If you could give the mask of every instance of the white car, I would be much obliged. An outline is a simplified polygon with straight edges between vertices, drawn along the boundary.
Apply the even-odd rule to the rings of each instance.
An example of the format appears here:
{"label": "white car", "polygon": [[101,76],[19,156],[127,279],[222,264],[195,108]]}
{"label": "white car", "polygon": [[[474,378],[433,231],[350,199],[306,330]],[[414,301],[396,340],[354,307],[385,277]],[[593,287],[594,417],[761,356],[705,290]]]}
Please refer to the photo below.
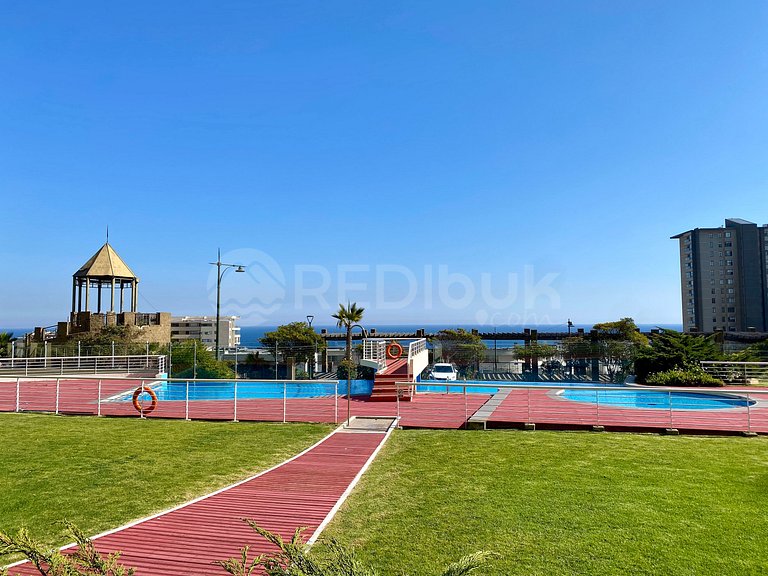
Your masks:
{"label": "white car", "polygon": [[431,377],[435,380],[456,381],[458,374],[456,369],[451,363],[435,363],[431,371]]}

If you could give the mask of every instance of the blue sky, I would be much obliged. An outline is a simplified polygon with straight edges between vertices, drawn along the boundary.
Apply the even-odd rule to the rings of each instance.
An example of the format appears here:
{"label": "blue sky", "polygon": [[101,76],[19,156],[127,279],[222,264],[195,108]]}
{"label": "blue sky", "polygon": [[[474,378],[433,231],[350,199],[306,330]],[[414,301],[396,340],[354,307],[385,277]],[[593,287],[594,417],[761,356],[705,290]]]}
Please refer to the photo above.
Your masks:
{"label": "blue sky", "polygon": [[225,312],[242,314],[244,325],[296,320],[312,312],[322,324],[339,299],[367,303],[369,322],[396,323],[588,323],[630,316],[643,323],[680,322],[677,250],[669,236],[695,226],[720,226],[727,216],[768,223],[768,34],[768,6],[763,2],[396,2],[294,2],[220,1],[136,2],[5,2],[0,7],[0,219],[6,240],[0,247],[0,326],[31,326],[65,319],[70,307],[70,276],[100,247],[109,224],[111,243],[141,278],[140,308],[184,314],[215,314],[210,263],[221,246],[223,256],[248,260],[249,274],[228,274],[223,281]]}

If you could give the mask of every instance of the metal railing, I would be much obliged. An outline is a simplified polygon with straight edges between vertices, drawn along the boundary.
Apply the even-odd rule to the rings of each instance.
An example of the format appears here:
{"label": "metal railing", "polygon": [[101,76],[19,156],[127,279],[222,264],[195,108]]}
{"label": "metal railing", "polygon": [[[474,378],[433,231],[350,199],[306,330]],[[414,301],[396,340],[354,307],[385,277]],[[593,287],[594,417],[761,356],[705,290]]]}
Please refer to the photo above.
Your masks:
{"label": "metal railing", "polygon": [[420,338],[409,343],[408,348],[408,367],[409,379],[413,380],[414,376],[419,375],[428,366],[429,362],[428,356],[427,343],[425,338]]}
{"label": "metal railing", "polygon": [[[735,388],[713,389],[624,386],[527,384],[452,382],[402,382],[397,384],[396,400],[389,402],[368,402],[365,397],[371,391],[370,382],[352,382],[351,399],[346,399],[346,384],[335,380],[220,380],[166,379],[111,376],[51,376],[0,377],[0,412],[38,412],[102,416],[250,421],[338,423],[346,419],[347,409],[352,416],[398,416],[401,426],[426,428],[503,427],[681,431],[768,434],[768,388]],[[145,393],[150,388],[156,393],[157,403]],[[416,386],[420,393],[412,397],[407,393]],[[134,395],[139,407],[134,407]]]}
{"label": "metal railing", "polygon": [[[345,397],[346,385],[340,389],[339,380],[207,380],[77,376],[73,377],[19,376],[15,378],[0,378],[0,412],[44,412],[58,414],[176,418],[181,419],[317,422],[340,423],[340,405]],[[352,383],[352,394],[370,393],[369,389],[361,390],[356,382]]]}
{"label": "metal railing", "polygon": [[416,384],[418,395],[414,400],[407,400],[407,393],[415,385],[411,382],[397,382],[397,414],[403,425],[418,426],[422,423],[447,427],[507,428],[511,427],[560,429],[564,428],[628,430],[689,431],[720,433],[768,434],[768,388],[683,388],[605,385],[594,384],[570,386],[457,382],[448,383],[424,382]]}
{"label": "metal railing", "polygon": [[744,384],[764,384],[768,385],[768,362],[740,362],[718,361],[701,361],[700,364],[703,370],[709,374],[727,383]]}
{"label": "metal railing", "polygon": [[377,364],[379,369],[386,367],[386,352],[387,340],[381,339],[365,339],[363,342],[363,359]]}
{"label": "metal railing", "polygon": [[166,373],[166,355],[146,355],[110,356],[77,356],[14,358],[0,358],[0,376],[6,376],[44,374],[58,375],[93,374],[103,374],[114,373],[118,374],[148,372],[159,374]]}

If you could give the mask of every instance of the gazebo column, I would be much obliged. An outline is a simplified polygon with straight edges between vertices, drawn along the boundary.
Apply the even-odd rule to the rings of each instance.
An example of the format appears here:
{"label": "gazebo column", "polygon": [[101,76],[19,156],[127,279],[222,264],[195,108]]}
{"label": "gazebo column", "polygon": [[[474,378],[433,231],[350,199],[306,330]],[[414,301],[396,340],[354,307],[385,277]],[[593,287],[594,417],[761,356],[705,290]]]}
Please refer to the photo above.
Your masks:
{"label": "gazebo column", "polygon": [[90,284],[90,279],[86,276],[84,286],[85,284],[85,310],[86,312],[90,312],[89,304]]}
{"label": "gazebo column", "polygon": [[135,279],[132,284],[132,297],[131,312],[137,312],[138,298],[138,281],[139,280]]}
{"label": "gazebo column", "polygon": [[102,290],[102,281],[99,279],[97,282],[97,313],[101,313]]}
{"label": "gazebo column", "polygon": [[110,311],[112,313],[116,312],[115,311],[115,285],[116,281],[115,278],[112,278],[111,287]]}
{"label": "gazebo column", "polygon": [[73,276],[72,295],[72,305],[71,310],[73,314],[76,310],[76,306],[77,284],[77,278]]}
{"label": "gazebo column", "polygon": [[123,313],[124,301],[124,281],[120,279],[120,303],[119,310],[120,308],[120,313]]}

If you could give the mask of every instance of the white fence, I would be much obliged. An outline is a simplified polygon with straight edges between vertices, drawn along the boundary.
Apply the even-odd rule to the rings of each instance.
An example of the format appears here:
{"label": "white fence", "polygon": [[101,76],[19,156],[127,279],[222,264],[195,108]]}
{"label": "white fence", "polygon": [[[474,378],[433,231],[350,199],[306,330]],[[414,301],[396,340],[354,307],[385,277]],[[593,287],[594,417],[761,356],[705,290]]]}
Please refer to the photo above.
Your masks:
{"label": "white fence", "polygon": [[746,384],[763,384],[768,385],[768,362],[740,362],[718,361],[700,361],[701,367],[709,374],[727,383]]}
{"label": "white fence", "polygon": [[6,358],[0,359],[0,376],[11,375],[56,374],[61,375],[70,374],[147,373],[162,374],[166,373],[166,355],[131,355],[129,356],[80,356],[13,358]]}

